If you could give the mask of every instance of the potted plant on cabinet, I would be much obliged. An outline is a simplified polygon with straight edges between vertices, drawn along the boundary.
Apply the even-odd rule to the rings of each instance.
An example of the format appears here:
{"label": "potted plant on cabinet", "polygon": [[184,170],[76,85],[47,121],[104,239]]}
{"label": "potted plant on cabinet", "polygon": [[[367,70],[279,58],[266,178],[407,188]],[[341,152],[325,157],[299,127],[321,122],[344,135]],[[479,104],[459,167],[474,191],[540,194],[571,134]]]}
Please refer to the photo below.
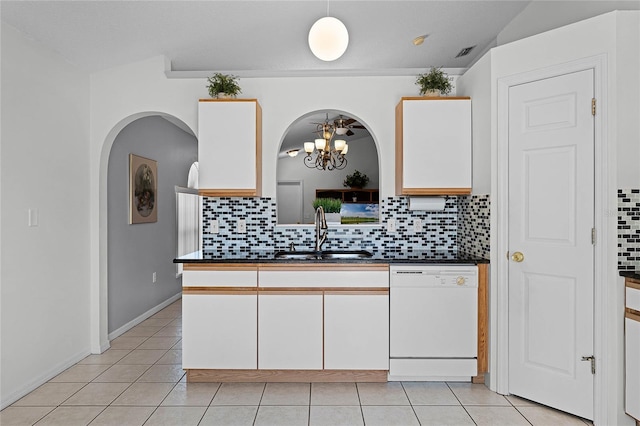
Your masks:
{"label": "potted plant on cabinet", "polygon": [[210,96],[214,98],[226,98],[235,97],[241,93],[241,89],[237,82],[238,77],[231,75],[227,75],[220,73],[215,73],[213,76],[208,78],[209,85],[207,86]]}
{"label": "potted plant on cabinet", "polygon": [[367,175],[356,170],[355,169],[354,173],[346,176],[343,182],[343,186],[348,188],[355,189],[361,189],[365,187],[369,181],[369,179]]}
{"label": "potted plant on cabinet", "polygon": [[425,96],[437,96],[446,95],[451,92],[452,86],[447,74],[441,68],[431,67],[431,69],[426,73],[418,75],[415,84],[420,86],[420,95]]}
{"label": "potted plant on cabinet", "polygon": [[325,219],[328,224],[341,224],[341,218],[340,213],[342,204],[341,200],[332,198],[316,198],[313,202],[313,206],[314,210],[321,206],[322,206],[325,212]]}

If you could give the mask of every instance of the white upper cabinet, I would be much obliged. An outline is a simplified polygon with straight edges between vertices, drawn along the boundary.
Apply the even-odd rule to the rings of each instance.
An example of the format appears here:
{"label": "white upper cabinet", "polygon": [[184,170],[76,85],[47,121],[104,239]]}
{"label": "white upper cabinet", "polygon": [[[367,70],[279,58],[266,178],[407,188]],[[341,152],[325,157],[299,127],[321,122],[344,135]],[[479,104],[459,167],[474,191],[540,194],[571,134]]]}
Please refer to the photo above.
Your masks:
{"label": "white upper cabinet", "polygon": [[463,195],[471,193],[472,183],[471,98],[453,97],[433,98],[411,97],[403,97],[396,108],[396,195]]}
{"label": "white upper cabinet", "polygon": [[256,99],[205,99],[199,101],[198,123],[199,194],[207,196],[261,196],[261,170],[262,156],[261,151],[262,117],[261,108]]}

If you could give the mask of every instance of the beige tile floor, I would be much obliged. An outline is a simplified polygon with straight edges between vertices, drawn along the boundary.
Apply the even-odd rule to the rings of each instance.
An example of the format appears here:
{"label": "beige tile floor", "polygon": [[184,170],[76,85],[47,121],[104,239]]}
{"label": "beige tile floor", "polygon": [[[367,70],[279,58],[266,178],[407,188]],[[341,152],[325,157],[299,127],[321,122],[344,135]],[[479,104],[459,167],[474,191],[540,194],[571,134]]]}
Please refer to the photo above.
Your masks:
{"label": "beige tile floor", "polygon": [[333,426],[344,425],[510,425],[585,425],[589,422],[516,397],[499,395],[480,384],[435,382],[343,383],[187,383],[181,364],[181,302],[177,301],[111,342],[111,348],[101,355],[91,355],[0,412],[0,425],[112,425],[116,426],[161,425],[187,426],[192,425],[329,425]]}

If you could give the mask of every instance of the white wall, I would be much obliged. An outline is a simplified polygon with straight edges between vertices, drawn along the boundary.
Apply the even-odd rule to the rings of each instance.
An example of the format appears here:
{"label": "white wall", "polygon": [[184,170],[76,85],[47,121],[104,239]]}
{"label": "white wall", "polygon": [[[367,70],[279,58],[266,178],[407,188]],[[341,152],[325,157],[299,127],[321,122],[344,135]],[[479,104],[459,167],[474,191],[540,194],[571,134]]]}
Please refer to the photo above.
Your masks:
{"label": "white wall", "polygon": [[457,79],[457,95],[471,97],[472,113],[472,131],[473,149],[472,166],[473,170],[472,179],[472,194],[491,194],[491,112],[492,92],[491,69],[491,50],[480,59],[463,75]]}
{"label": "white wall", "polygon": [[[94,74],[91,80],[91,175],[90,210],[91,224],[92,330],[101,330],[92,336],[92,349],[97,352],[107,347],[106,294],[106,220],[104,210],[106,203],[106,159],[115,135],[127,124],[140,116],[159,113],[170,114],[187,124],[197,134],[197,99],[207,97],[205,79],[167,79],[164,74],[165,66],[163,57],[155,58]],[[333,109],[351,112],[368,125],[377,142],[380,161],[380,197],[394,196],[395,107],[402,96],[415,96],[419,92],[413,76],[398,77],[304,77],[282,78],[248,78],[240,80],[244,98],[258,98],[263,111],[263,197],[276,197],[276,169],[279,146],[285,132],[292,122],[309,111]]]}
{"label": "white wall", "polygon": [[634,12],[618,12],[617,17],[616,45],[617,101],[616,127],[617,131],[618,161],[618,178],[617,189],[640,188],[640,13]]}
{"label": "white wall", "polygon": [[[3,407],[88,354],[90,349],[89,310],[89,169],[89,76],[78,71],[58,56],[24,38],[18,31],[2,23],[1,67],[2,153],[0,171],[2,176],[1,245],[1,374],[0,394]],[[27,209],[38,209],[38,227],[27,227]]]}

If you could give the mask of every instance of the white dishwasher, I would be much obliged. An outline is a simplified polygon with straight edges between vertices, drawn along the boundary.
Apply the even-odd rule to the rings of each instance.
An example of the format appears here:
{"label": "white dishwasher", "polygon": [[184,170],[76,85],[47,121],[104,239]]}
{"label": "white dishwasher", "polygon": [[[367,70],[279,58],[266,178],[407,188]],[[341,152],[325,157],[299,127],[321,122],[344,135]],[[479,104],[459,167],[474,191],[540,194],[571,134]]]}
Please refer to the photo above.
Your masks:
{"label": "white dishwasher", "polygon": [[478,270],[476,265],[449,265],[445,264],[403,265],[390,265],[390,355],[389,380],[420,381],[469,381],[471,377],[477,375]]}

